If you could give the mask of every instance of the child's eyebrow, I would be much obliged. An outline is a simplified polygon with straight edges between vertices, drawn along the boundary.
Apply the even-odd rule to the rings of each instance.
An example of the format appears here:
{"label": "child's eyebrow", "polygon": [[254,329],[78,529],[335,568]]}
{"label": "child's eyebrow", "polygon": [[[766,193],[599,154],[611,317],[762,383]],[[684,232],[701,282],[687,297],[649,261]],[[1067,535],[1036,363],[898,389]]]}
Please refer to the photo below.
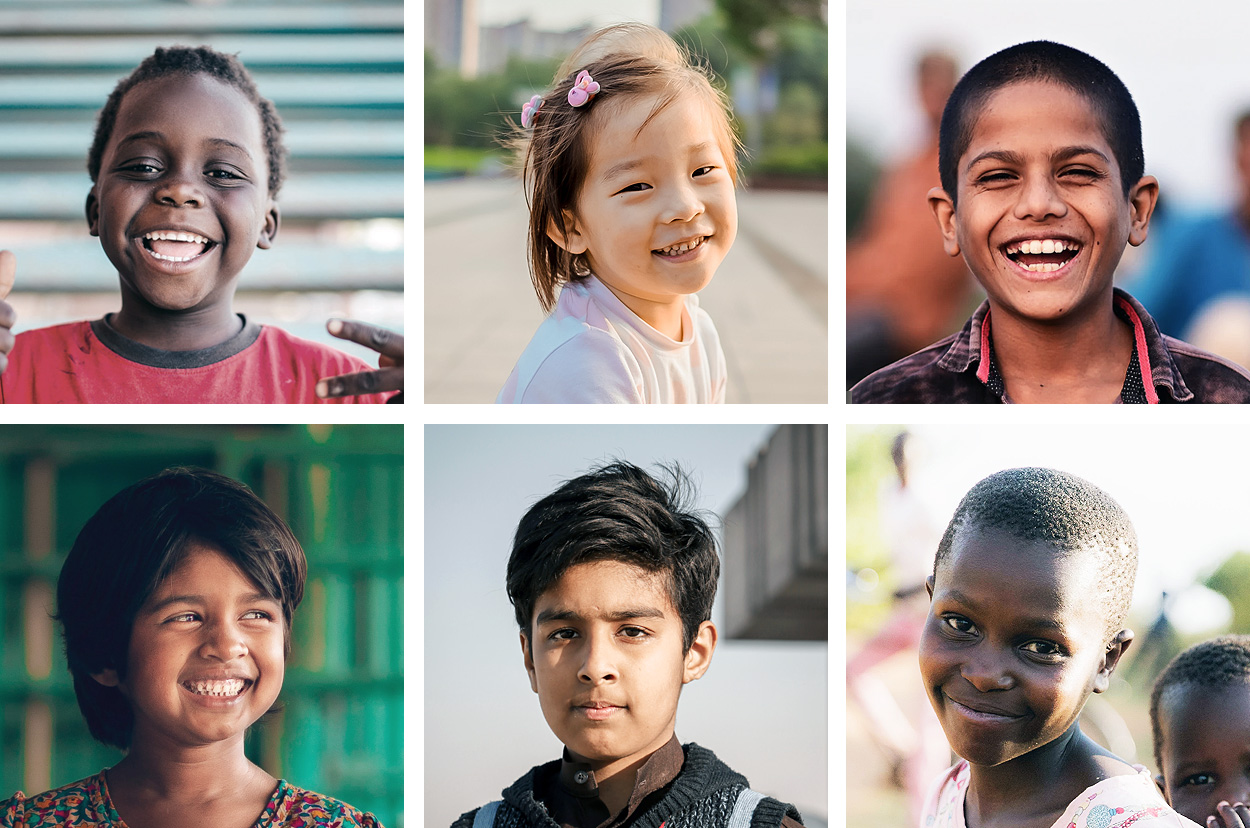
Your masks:
{"label": "child's eyebrow", "polygon": [[[639,607],[619,610],[604,614],[598,617],[611,622],[616,622],[640,618],[664,618],[665,614],[662,610],[652,607]],[[574,610],[547,609],[540,612],[535,620],[538,625],[553,621],[583,621],[587,618]]]}
{"label": "child's eyebrow", "polygon": [[[169,606],[177,604],[184,604],[203,605],[207,603],[207,597],[203,595],[185,594],[169,596],[157,602],[147,609],[147,613],[156,613]],[[253,592],[240,597],[240,603],[250,603],[265,602],[280,603],[277,599],[260,592]]]}
{"label": "child's eyebrow", "polygon": [[[974,157],[968,164],[966,168],[970,169],[981,161],[994,160],[1013,165],[1023,165],[1024,159],[1022,155],[1010,150],[987,150]],[[1109,163],[1107,156],[1097,148],[1090,146],[1077,145],[1059,149],[1051,155],[1051,161],[1060,162],[1075,157],[1088,154],[1096,156],[1104,162]]]}
{"label": "child's eyebrow", "polygon": [[[165,139],[165,135],[159,131],[147,130],[129,135],[117,142],[119,147],[131,142],[150,140],[160,141]],[[224,138],[210,138],[205,141],[210,145],[227,147],[238,151],[250,158],[251,154],[246,147]]]}

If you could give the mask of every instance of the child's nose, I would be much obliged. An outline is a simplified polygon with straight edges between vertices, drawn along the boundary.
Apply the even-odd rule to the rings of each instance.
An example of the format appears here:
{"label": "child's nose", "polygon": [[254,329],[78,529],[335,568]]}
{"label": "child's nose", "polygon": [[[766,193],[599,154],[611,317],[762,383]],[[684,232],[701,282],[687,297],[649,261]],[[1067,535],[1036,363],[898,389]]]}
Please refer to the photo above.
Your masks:
{"label": "child's nose", "polygon": [[615,651],[610,642],[595,636],[589,636],[584,649],[584,658],[579,674],[579,679],[584,682],[595,684],[616,680],[618,675],[615,665]]}
{"label": "child's nose", "polygon": [[664,223],[689,221],[696,217],[703,212],[703,203],[696,190],[688,181],[670,189],[669,196],[664,206],[663,219]]}
{"label": "child's nose", "polygon": [[154,195],[157,201],[163,204],[174,206],[201,206],[204,202],[199,177],[177,171],[171,171],[163,180]]}
{"label": "child's nose", "polygon": [[1052,217],[1061,217],[1067,213],[1067,205],[1050,176],[1036,174],[1024,176],[1015,210],[1015,216],[1020,219],[1028,219],[1039,221]]}
{"label": "child's nose", "polygon": [[225,661],[229,661],[244,656],[248,651],[246,644],[238,628],[232,623],[218,623],[210,625],[205,628],[205,636],[200,648],[200,653],[202,657]]}
{"label": "child's nose", "polygon": [[998,660],[991,655],[982,655],[977,658],[970,658],[961,667],[961,676],[981,692],[989,692],[1010,689],[1014,684],[1014,679]]}

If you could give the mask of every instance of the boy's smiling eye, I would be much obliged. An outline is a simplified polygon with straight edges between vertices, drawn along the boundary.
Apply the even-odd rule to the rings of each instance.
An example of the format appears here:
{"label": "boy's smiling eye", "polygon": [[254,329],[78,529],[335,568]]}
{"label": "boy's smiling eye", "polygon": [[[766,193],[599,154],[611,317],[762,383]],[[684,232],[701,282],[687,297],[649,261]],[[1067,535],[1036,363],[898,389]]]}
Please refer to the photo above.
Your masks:
{"label": "boy's smiling eye", "polygon": [[706,175],[716,169],[714,165],[706,165],[699,168],[694,171],[693,176],[701,176]]}
{"label": "boy's smiling eye", "polygon": [[651,189],[651,185],[641,182],[636,182],[638,183],[631,184],[619,190],[618,193],[635,192],[641,192],[647,189]]}
{"label": "boy's smiling eye", "polygon": [[638,640],[646,638],[650,636],[650,632],[639,627],[633,626],[629,626],[622,629],[620,632],[622,636],[628,639]]}

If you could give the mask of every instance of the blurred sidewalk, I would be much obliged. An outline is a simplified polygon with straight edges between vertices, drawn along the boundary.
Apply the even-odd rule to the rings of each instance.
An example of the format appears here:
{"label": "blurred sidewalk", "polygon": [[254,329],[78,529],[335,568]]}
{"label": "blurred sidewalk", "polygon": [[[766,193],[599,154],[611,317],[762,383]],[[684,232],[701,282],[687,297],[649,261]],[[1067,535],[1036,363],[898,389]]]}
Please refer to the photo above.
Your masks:
{"label": "blurred sidewalk", "polygon": [[[520,183],[510,178],[425,182],[425,199],[425,403],[491,403],[543,317],[529,280],[526,262],[526,208]],[[737,241],[710,286],[700,293],[700,302],[716,323],[729,367],[729,403],[827,403],[828,196],[824,193],[776,191],[738,191],[739,229]]]}

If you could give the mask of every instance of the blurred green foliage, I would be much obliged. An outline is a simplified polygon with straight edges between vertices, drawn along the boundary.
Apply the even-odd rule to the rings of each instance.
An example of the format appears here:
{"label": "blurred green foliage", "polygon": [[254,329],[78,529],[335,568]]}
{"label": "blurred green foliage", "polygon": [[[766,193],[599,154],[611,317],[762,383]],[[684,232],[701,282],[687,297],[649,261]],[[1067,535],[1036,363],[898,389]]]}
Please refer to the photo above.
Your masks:
{"label": "blurred green foliage", "polygon": [[462,78],[454,69],[437,67],[428,51],[425,56],[425,129],[424,142],[426,146],[469,147],[484,149],[499,149],[501,140],[509,131],[509,122],[518,123],[521,106],[525,100],[548,85],[559,63],[556,59],[536,61],[510,60],[501,74]]}
{"label": "blurred green foliage", "polygon": [[847,632],[859,632],[873,627],[883,618],[891,596],[892,586],[888,552],[882,537],[877,495],[883,484],[895,475],[891,454],[891,446],[895,436],[904,429],[896,425],[862,426],[847,426],[846,446],[846,563],[849,575],[866,568],[873,569],[884,577],[874,593],[876,600],[871,602],[847,600]]}
{"label": "blurred green foliage", "polygon": [[[825,178],[828,164],[828,32],[820,17],[820,3],[815,0],[794,0],[778,4],[761,3],[757,0],[723,0],[716,11],[674,33],[674,37],[713,72],[722,88],[728,89],[728,79],[741,70],[763,71],[766,67],[777,82],[778,108],[763,123],[761,146],[751,148],[742,163],[744,173],[762,172]],[[498,149],[525,100],[549,85],[560,61],[555,59],[540,61],[510,60],[501,74],[462,79],[455,69],[439,67],[428,51],[425,55],[425,146]],[[464,157],[427,154],[427,161],[445,161],[452,165],[435,171],[469,170]]]}
{"label": "blurred green foliage", "polygon": [[1225,596],[1232,606],[1233,614],[1232,629],[1239,632],[1250,632],[1250,554],[1243,552],[1236,552],[1228,557],[1205,582],[1205,586]]}

